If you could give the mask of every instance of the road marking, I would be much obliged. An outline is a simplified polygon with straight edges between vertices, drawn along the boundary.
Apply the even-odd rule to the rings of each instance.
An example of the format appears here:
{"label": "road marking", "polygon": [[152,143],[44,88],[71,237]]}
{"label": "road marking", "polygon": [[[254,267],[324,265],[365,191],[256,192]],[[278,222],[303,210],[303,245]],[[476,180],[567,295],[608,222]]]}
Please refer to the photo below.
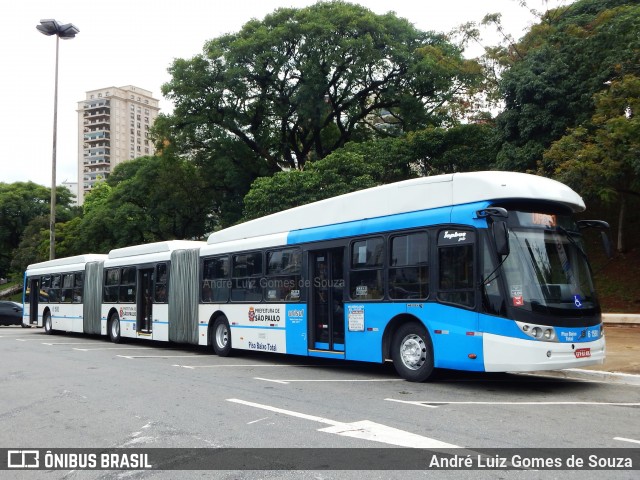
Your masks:
{"label": "road marking", "polygon": [[41,344],[50,346],[57,345],[94,345],[94,343],[80,342],[44,342]]}
{"label": "road marking", "polygon": [[172,366],[190,369],[203,368],[212,368],[235,367],[315,367],[322,368],[326,366],[308,365],[284,364],[226,364],[204,365],[183,365],[177,364]]}
{"label": "road marking", "polygon": [[237,399],[227,399],[227,401],[286,415],[329,425],[329,427],[322,428],[318,431],[383,443],[412,448],[464,448],[458,446],[391,427],[366,420],[349,423],[341,422],[322,417],[315,416],[280,408]]}
{"label": "road marking", "polygon": [[437,408],[438,406],[449,405],[533,405],[537,406],[560,405],[583,406],[640,406],[640,403],[604,402],[519,402],[500,402],[478,401],[410,401],[388,398],[384,400],[400,403],[415,405],[430,408]]}
{"label": "road marking", "polygon": [[247,425],[253,424],[267,419],[270,417],[264,417],[253,421],[247,422]]}
{"label": "road marking", "polygon": [[73,350],[84,351],[84,352],[88,351],[105,350],[132,350],[149,349],[149,347],[101,347],[97,348],[73,348]]}
{"label": "road marking", "polygon": [[39,338],[35,338],[23,339],[17,338],[14,340],[23,342],[32,341],[40,341],[43,339]]}
{"label": "road marking", "polygon": [[255,380],[258,380],[270,382],[283,384],[287,384],[297,382],[387,382],[406,381],[403,379],[286,379],[288,380],[271,379],[260,377],[254,377]]}
{"label": "road marking", "polygon": [[118,357],[130,359],[149,358],[191,358],[199,355],[115,355]]}
{"label": "road marking", "polygon": [[613,439],[615,440],[628,442],[633,443],[640,444],[640,440],[631,439],[622,437],[614,437]]}

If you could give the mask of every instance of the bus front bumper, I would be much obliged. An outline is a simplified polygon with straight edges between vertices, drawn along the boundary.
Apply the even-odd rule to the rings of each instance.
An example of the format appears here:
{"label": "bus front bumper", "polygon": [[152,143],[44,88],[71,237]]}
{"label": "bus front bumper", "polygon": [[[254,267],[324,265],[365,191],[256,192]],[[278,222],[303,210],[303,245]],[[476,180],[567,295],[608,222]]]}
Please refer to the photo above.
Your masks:
{"label": "bus front bumper", "polygon": [[583,367],[593,365],[603,364],[605,359],[605,340],[604,336],[592,342],[579,342],[569,343],[549,342],[520,339],[487,333],[483,333],[483,351],[485,371],[490,372],[525,371],[552,370]]}

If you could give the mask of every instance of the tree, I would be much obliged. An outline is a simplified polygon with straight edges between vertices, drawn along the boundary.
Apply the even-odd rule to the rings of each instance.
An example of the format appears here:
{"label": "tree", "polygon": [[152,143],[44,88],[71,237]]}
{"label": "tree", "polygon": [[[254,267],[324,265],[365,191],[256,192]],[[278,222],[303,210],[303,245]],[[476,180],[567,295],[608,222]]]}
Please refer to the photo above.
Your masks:
{"label": "tree", "polygon": [[412,163],[413,168],[422,176],[427,176],[450,173],[493,169],[497,151],[495,137],[495,126],[490,123],[480,123],[478,124],[464,124],[448,128],[431,128],[409,133],[406,140],[411,149]]}
{"label": "tree", "polygon": [[308,161],[322,158],[351,141],[389,135],[388,124],[393,124],[395,131],[408,131],[449,121],[459,106],[458,98],[480,78],[482,72],[475,62],[463,59],[459,48],[449,43],[444,36],[417,30],[407,21],[392,14],[378,15],[363,7],[339,1],[321,2],[303,9],[281,8],[261,20],[251,20],[237,33],[222,36],[207,43],[203,53],[188,60],[177,59],[169,69],[173,79],[161,88],[164,95],[176,104],[173,115],[159,119],[163,136],[159,136],[159,147],[168,140],[181,153],[212,151],[216,139],[237,139],[253,152],[257,159],[264,161],[272,172],[280,168],[303,169]]}
{"label": "tree", "polygon": [[279,172],[270,177],[256,178],[244,200],[244,221],[277,212],[286,209],[362,189],[407,178],[415,174],[411,173],[409,151],[405,142],[399,139],[389,138],[373,142],[357,143],[350,143],[321,160],[309,164],[304,171],[296,170]]}
{"label": "tree", "polygon": [[70,252],[106,252],[111,249],[130,245],[175,239],[199,238],[213,229],[212,210],[208,193],[198,167],[186,160],[167,155],[143,157],[118,165],[106,181],[97,185],[85,199],[83,220],[78,224],[67,226],[71,230],[79,233],[70,237],[65,245]]}
{"label": "tree", "polygon": [[637,35],[640,25],[640,5],[634,1],[612,0],[580,0],[567,6],[547,12],[539,24],[533,27],[522,40],[508,50],[508,58],[511,64],[500,80],[500,87],[504,97],[505,109],[497,118],[502,147],[497,159],[499,168],[520,171],[535,170],[544,150],[565,134],[567,128],[573,128],[588,120],[594,113],[593,95],[604,89],[606,83],[637,72],[640,64],[640,40]]}
{"label": "tree", "polygon": [[640,197],[640,77],[628,75],[622,79],[611,82],[607,90],[594,96],[595,111],[590,121],[569,131],[566,135],[552,145],[546,153],[540,167],[544,171],[553,169],[559,179],[571,185],[584,195],[609,203],[617,202],[619,207],[618,228],[618,250],[622,252],[625,248],[623,229],[625,222],[627,197],[631,196]]}
{"label": "tree", "polygon": [[412,133],[403,138],[390,138],[360,143],[350,143],[326,157],[307,166],[304,171],[295,170],[277,173],[271,177],[257,178],[245,198],[244,221],[286,209],[346,193],[387,183],[399,181],[421,175],[429,175],[486,169],[490,169],[495,158],[493,127],[487,124],[467,124],[447,129],[441,128],[430,128]]}
{"label": "tree", "polygon": [[[0,277],[8,273],[14,251],[19,245],[25,230],[33,218],[50,215],[50,189],[32,182],[17,182],[10,184],[0,182]],[[56,220],[60,222],[68,220],[78,213],[71,205],[72,194],[66,187],[56,187]]]}

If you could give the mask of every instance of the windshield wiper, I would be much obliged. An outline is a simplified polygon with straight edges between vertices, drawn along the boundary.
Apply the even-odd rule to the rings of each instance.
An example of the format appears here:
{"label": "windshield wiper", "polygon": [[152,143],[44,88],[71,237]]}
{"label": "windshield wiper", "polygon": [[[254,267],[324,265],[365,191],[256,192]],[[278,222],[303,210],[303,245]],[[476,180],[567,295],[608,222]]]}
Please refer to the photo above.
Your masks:
{"label": "windshield wiper", "polygon": [[583,249],[581,245],[574,239],[572,235],[581,235],[576,232],[570,232],[564,228],[560,226],[556,226],[556,231],[561,233],[565,235],[569,241],[580,253],[585,260],[588,260],[587,254]]}

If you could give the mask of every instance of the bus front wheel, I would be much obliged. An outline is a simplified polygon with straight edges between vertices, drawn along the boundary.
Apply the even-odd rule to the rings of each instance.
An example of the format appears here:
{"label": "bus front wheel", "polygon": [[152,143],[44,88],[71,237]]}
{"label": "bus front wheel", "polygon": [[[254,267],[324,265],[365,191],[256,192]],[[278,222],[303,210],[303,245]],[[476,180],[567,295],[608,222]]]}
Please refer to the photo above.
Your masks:
{"label": "bus front wheel", "polygon": [[109,322],[109,334],[110,340],[114,343],[120,343],[121,339],[120,321],[117,314],[112,316]]}
{"label": "bus front wheel", "polygon": [[215,320],[213,328],[213,336],[212,341],[214,352],[221,357],[225,357],[231,355],[231,340],[230,329],[228,321],[223,315]]}
{"label": "bus front wheel", "polygon": [[53,332],[52,324],[52,320],[50,312],[47,310],[44,314],[43,322],[44,330],[45,334],[51,335]]}
{"label": "bus front wheel", "polygon": [[433,352],[431,340],[426,330],[422,325],[412,322],[400,326],[393,337],[392,346],[392,357],[394,366],[399,375],[406,380],[414,382],[422,382],[427,380],[432,375],[434,368]]}

